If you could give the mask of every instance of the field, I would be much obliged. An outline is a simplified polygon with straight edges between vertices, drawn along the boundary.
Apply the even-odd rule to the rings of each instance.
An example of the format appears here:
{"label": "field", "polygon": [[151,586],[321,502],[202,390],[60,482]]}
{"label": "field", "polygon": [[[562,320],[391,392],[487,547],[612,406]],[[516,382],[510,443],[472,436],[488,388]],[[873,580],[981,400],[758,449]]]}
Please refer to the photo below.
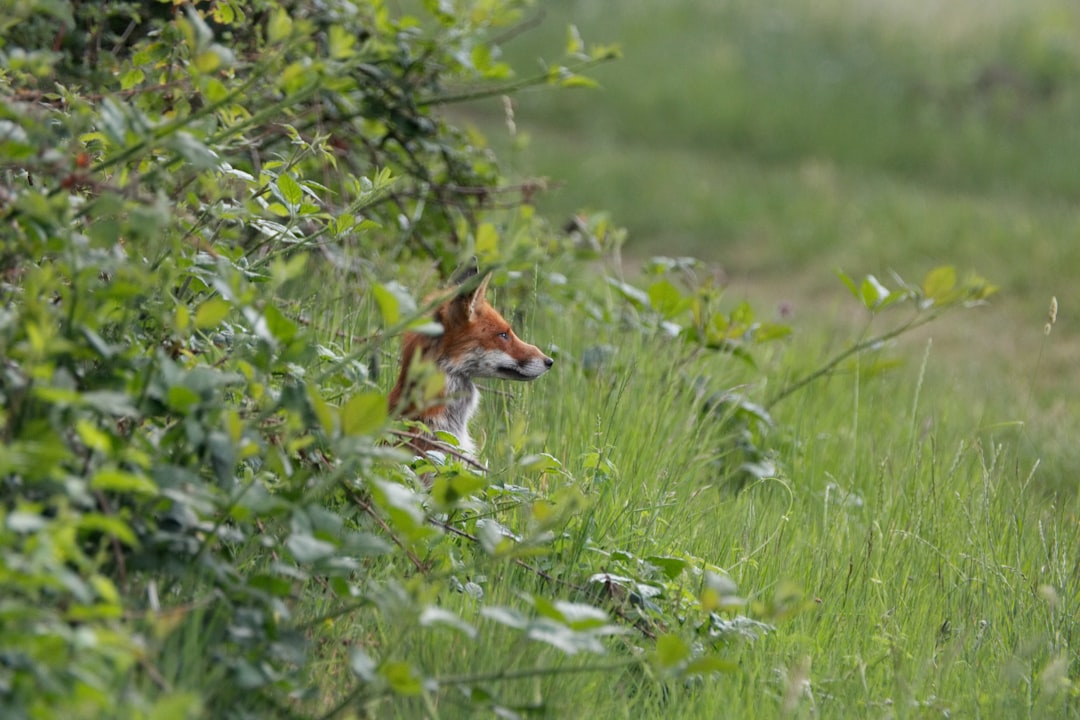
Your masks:
{"label": "field", "polygon": [[[523,67],[565,42],[566,25],[572,22],[586,42],[620,42],[625,58],[595,70],[601,89],[574,93],[534,91],[516,98],[516,142],[507,137],[501,102],[478,104],[472,111],[519,172],[548,177],[555,188],[541,198],[541,208],[555,217],[604,209],[629,229],[628,256],[691,253],[723,268],[733,296],[790,303],[802,322],[832,322],[840,300],[833,272],[918,275],[942,263],[980,272],[1004,289],[993,309],[963,318],[961,348],[988,341],[1002,364],[993,370],[1046,400],[1069,394],[1076,325],[1070,309],[1080,302],[1069,274],[1080,262],[1075,206],[1080,184],[1070,160],[1080,151],[1080,97],[1075,39],[1080,17],[1067,3],[954,3],[943,9],[931,3],[783,2],[764,9],[742,2],[631,3],[614,12],[597,3],[547,3],[539,26],[508,44],[508,54]],[[1061,326],[1035,371],[1050,296],[1059,299]],[[937,342],[950,343],[949,333],[938,333]]]}
{"label": "field", "polygon": [[[813,387],[775,408],[781,478],[757,481],[736,496],[719,492],[694,469],[709,445],[687,429],[663,345],[620,347],[619,408],[608,410],[607,386],[563,368],[524,396],[531,428],[548,428],[546,449],[560,459],[578,457],[590,442],[608,446],[620,476],[595,499],[610,541],[645,556],[680,547],[727,570],[740,588],[762,603],[794,586],[811,602],[739,655],[739,670],[721,679],[626,705],[622,692],[582,678],[554,680],[582,717],[699,716],[1048,717],[1078,714],[1073,628],[1080,612],[1077,506],[1077,285],[1080,181],[1072,162],[1080,154],[1079,13],[1067,3],[862,3],[853,0],[828,3],[629,3],[547,2],[539,25],[506,48],[519,68],[565,42],[571,22],[587,43],[620,42],[625,57],[592,72],[602,87],[570,94],[535,91],[516,98],[511,137],[501,102],[478,103],[461,116],[482,128],[519,174],[546,176],[554,187],[539,203],[554,219],[603,210],[628,229],[626,273],[652,254],[701,256],[724,276],[728,301],[749,299],[761,313],[788,312],[796,332],[786,352],[770,355],[768,384],[815,366],[862,333],[866,314],[837,280],[833,270],[915,280],[939,264],[980,272],[1002,288],[989,305],[946,318],[882,351],[904,364],[884,375],[863,378],[856,369]],[[548,323],[538,316],[530,333],[570,349],[583,343],[580,322]],[[723,360],[705,370],[719,386],[740,381]],[[1044,334],[1052,295],[1061,306],[1052,333]],[[496,438],[510,412],[487,425]]]}

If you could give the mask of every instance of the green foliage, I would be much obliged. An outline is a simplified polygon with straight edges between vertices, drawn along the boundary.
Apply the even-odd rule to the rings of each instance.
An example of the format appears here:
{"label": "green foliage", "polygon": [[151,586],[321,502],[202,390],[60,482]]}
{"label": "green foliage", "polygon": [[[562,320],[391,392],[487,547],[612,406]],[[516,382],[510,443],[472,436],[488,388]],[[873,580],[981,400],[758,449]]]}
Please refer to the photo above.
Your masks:
{"label": "green foliage", "polygon": [[[491,36],[520,17],[516,3],[492,3],[466,14],[433,5],[418,16],[393,16],[381,2],[328,7],[270,2],[187,6],[24,2],[5,16],[0,78],[7,101],[0,112],[0,213],[3,217],[0,414],[0,526],[4,636],[0,691],[5,717],[187,714],[211,707],[223,714],[288,715],[289,698],[304,690],[313,629],[345,609],[373,603],[393,572],[374,570],[371,561],[438,536],[420,494],[394,474],[402,454],[380,443],[388,423],[386,396],[369,375],[375,341],[348,348],[319,340],[302,314],[312,275],[372,281],[374,264],[423,254],[448,267],[471,246],[474,229],[502,181],[488,151],[433,112],[456,94],[506,91],[491,82],[508,76]],[[419,691],[407,666],[357,652],[352,663],[360,682],[406,694]],[[383,283],[376,292],[386,330],[394,333],[417,318],[416,302],[398,286]],[[504,247],[479,247],[497,260],[528,261],[530,215],[523,209],[517,236]],[[438,506],[451,509],[485,485],[457,479]],[[315,586],[327,609],[315,615],[300,610]]]}

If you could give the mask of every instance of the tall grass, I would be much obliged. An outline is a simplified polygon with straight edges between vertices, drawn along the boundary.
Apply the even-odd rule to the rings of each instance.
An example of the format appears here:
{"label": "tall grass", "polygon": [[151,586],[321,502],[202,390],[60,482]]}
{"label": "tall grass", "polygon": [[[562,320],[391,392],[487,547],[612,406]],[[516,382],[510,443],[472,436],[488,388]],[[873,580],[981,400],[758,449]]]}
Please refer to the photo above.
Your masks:
{"label": "tall grass", "polygon": [[[432,675],[487,678],[503,704],[555,717],[1071,717],[1080,715],[1071,649],[1080,603],[1075,549],[1080,541],[1076,497],[1049,493],[1008,403],[991,399],[978,407],[932,391],[941,361],[928,343],[921,360],[890,374],[874,374],[871,358],[776,405],[774,426],[765,443],[777,460],[776,473],[740,485],[731,481],[732,429],[704,407],[709,394],[734,389],[758,399],[773,385],[821,364],[832,343],[819,336],[799,338],[790,347],[763,353],[757,370],[728,355],[699,355],[620,323],[593,322],[582,308],[569,312],[526,301],[521,335],[542,346],[558,345],[558,361],[552,373],[533,384],[497,384],[486,391],[478,427],[492,482],[534,487],[555,497],[569,485],[584,501],[559,528],[550,547],[526,559],[533,570],[497,561],[466,591],[450,582],[454,568],[441,568],[448,579],[438,605],[476,623],[481,632],[475,642],[450,629],[401,636],[399,623],[383,622],[394,602],[340,619],[328,633],[326,671],[341,667],[352,644],[396,648]],[[580,602],[586,574],[610,569],[619,551],[639,558],[673,553],[706,561],[729,574],[749,600],[750,616],[769,617],[776,629],[752,642],[729,645],[736,670],[692,683],[654,681],[638,666],[609,670],[652,649],[648,640],[634,633],[608,643],[606,656],[565,656],[541,643],[511,640],[505,631],[476,615],[481,604],[513,605],[521,587],[536,586]],[[368,708],[379,717],[465,717],[471,709],[447,694],[435,706],[400,699]],[[556,457],[564,472],[523,472],[514,458],[541,451]],[[529,516],[520,507],[496,518],[513,529],[529,526]],[[546,673],[508,682],[507,674],[541,667]],[[688,578],[687,592],[700,589]]]}
{"label": "tall grass", "polygon": [[[330,639],[417,652],[429,674],[488,676],[506,704],[554,717],[1080,717],[1073,630],[1080,617],[1075,431],[1074,325],[1065,314],[1049,339],[1040,334],[1050,294],[1077,306],[1070,271],[1078,262],[1072,202],[1080,191],[1072,165],[1080,145],[1074,54],[1061,38],[1075,35],[1076,12],[1062,2],[1014,3],[705,3],[682,0],[670,3],[548,2],[546,24],[511,47],[518,60],[530,59],[574,22],[587,40],[622,42],[626,60],[598,72],[604,89],[574,97],[539,92],[519,99],[515,120],[532,145],[505,136],[500,103],[469,109],[520,172],[548,175],[562,185],[540,202],[552,216],[601,207],[630,228],[630,254],[694,252],[724,264],[737,285],[731,292],[762,303],[791,302],[797,334],[787,348],[764,354],[756,371],[729,356],[691,356],[664,337],[649,337],[581,303],[548,308],[539,294],[524,304],[524,338],[559,350],[554,371],[534,384],[489,387],[477,427],[493,482],[535,487],[581,504],[558,530],[550,548],[528,559],[534,570],[494,561],[487,575],[469,578],[488,604],[513,604],[513,589],[532,582],[578,600],[587,572],[605,570],[619,552],[636,557],[681,553],[725,570],[748,598],[750,615],[770,618],[776,628],[750,644],[731,643],[736,670],[692,683],[654,682],[639,665],[616,674],[588,672],[652,650],[635,634],[609,642],[607,656],[566,658],[538,643],[517,642],[476,615],[479,600],[449,582],[437,602],[480,627],[479,642],[467,642],[453,631],[400,638],[372,609],[333,626]],[[734,388],[759,401],[845,346],[860,321],[839,304],[831,269],[915,274],[945,262],[975,268],[1006,289],[993,307],[927,328],[885,354],[908,361],[884,375],[870,357],[776,405],[766,442],[777,471],[734,483],[733,428],[703,409],[708,395]],[[468,709],[445,696],[438,706],[402,701],[371,708],[376,716],[464,717]],[[559,460],[564,472],[523,472],[516,460],[542,450]],[[550,666],[550,673],[502,684],[507,671]],[[511,528],[527,527],[531,518],[517,508],[497,518]],[[328,670],[345,662],[344,650],[328,655]]]}

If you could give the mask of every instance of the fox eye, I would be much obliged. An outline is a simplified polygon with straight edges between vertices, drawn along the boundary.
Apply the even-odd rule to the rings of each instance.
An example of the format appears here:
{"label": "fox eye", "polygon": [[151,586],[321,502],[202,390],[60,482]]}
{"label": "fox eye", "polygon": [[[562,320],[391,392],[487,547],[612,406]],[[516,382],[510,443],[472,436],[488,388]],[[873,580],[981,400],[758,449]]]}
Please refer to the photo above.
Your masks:
{"label": "fox eye", "polygon": [[498,337],[501,339],[509,341],[509,335],[508,331],[504,331],[499,333],[498,332]]}

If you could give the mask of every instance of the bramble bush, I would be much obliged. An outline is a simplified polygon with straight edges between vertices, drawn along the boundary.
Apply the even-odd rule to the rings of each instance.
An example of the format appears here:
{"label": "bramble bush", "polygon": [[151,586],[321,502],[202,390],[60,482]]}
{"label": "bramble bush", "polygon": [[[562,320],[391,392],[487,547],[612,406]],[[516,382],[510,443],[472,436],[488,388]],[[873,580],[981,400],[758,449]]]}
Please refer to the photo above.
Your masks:
{"label": "bramble bush", "polygon": [[[785,336],[787,328],[756,321],[748,305],[721,311],[719,290],[696,280],[691,260],[656,259],[644,289],[615,278],[605,289],[568,281],[622,238],[601,216],[567,236],[553,231],[529,206],[542,181],[509,182],[477,133],[450,125],[439,112],[451,103],[539,86],[588,87],[587,68],[617,55],[614,47],[587,48],[572,31],[564,61],[521,79],[499,59],[499,42],[512,38],[529,7],[523,2],[423,3],[405,15],[380,0],[345,2],[83,3],[37,0],[4,3],[0,19],[0,294],[0,706],[5,717],[320,717],[453,695],[457,703],[511,713],[542,707],[500,700],[499,683],[557,672],[641,667],[661,681],[731,670],[728,645],[770,631],[770,610],[752,613],[721,569],[677,549],[643,556],[605,545],[588,556],[590,484],[619,474],[600,448],[585,458],[582,477],[550,453],[507,451],[506,472],[412,459],[391,443],[401,422],[389,416],[378,369],[392,337],[427,324],[425,308],[407,289],[432,264],[444,275],[471,254],[496,269],[497,282],[523,299],[539,284],[553,305],[660,342],[679,337],[681,357],[717,350],[753,362],[753,346]],[[428,632],[454,631],[465,652],[481,633],[531,639],[568,661],[456,675],[422,659]],[[740,448],[726,471],[733,477],[762,466],[768,409],[733,392],[722,392],[699,409],[724,415],[712,440]],[[891,294],[869,279],[857,294],[871,310],[910,299],[920,311],[982,298],[987,287],[941,276]],[[345,617],[364,636],[340,652],[331,627]],[[476,600],[479,609],[468,618],[439,600],[449,592]],[[513,590],[488,601],[482,579],[498,572]],[[549,492],[516,480],[558,477]],[[617,660],[578,660],[614,650]]]}

